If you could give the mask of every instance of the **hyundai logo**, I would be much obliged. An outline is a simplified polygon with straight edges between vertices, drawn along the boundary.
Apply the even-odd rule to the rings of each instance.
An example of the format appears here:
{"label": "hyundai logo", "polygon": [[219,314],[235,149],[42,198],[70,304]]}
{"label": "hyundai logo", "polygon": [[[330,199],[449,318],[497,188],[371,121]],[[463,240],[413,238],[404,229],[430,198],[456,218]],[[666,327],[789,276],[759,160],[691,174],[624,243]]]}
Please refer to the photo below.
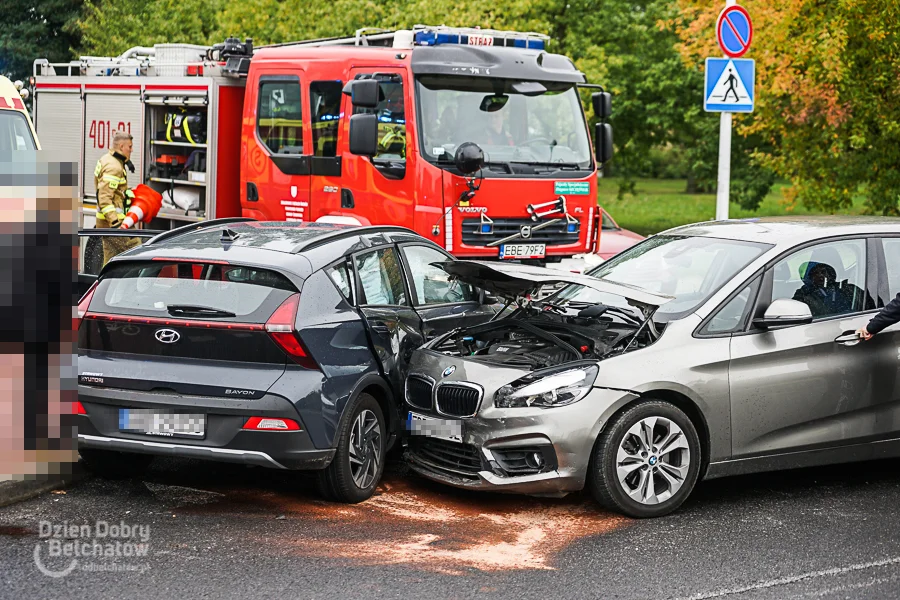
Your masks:
{"label": "hyundai logo", "polygon": [[444,370],[442,374],[443,377],[446,377],[452,374],[456,369],[456,367],[451,365]]}
{"label": "hyundai logo", "polygon": [[176,331],[172,329],[164,328],[165,329],[160,329],[155,332],[155,337],[159,342],[169,344],[176,343],[181,338],[180,334]]}
{"label": "hyundai logo", "polygon": [[520,227],[520,233],[522,238],[524,239],[528,239],[531,237],[532,229],[530,225],[524,225]]}

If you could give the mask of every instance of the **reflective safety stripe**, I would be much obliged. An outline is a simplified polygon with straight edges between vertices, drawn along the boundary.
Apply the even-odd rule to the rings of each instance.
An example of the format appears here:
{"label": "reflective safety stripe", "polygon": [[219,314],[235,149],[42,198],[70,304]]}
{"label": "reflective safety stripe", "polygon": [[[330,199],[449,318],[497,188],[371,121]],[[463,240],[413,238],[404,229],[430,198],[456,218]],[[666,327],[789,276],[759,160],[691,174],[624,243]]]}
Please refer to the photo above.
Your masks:
{"label": "reflective safety stripe", "polygon": [[125,191],[125,193],[126,197],[130,198],[134,198],[134,192],[131,190],[129,189]]}
{"label": "reflective safety stripe", "polygon": [[173,143],[172,134],[172,127],[174,119],[174,114],[167,114],[165,120],[167,126],[166,131],[166,140]]}
{"label": "reflective safety stripe", "polygon": [[102,166],[100,161],[98,160],[94,171],[94,175],[95,177],[99,177],[102,170]]}
{"label": "reflective safety stripe", "polygon": [[193,139],[190,130],[189,121],[186,117],[183,121],[183,128],[187,139],[192,145],[196,145],[196,143]]}
{"label": "reflective safety stripe", "polygon": [[101,208],[101,212],[105,214],[116,211],[118,210],[116,206],[112,205],[106,205],[108,206]]}

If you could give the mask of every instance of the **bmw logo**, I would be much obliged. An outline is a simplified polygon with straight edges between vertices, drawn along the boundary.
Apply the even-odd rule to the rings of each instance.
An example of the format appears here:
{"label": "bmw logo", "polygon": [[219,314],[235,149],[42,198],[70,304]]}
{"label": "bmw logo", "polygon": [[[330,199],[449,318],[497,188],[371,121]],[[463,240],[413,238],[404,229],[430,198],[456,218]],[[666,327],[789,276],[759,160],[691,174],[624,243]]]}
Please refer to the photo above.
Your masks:
{"label": "bmw logo", "polygon": [[442,377],[446,377],[450,375],[456,370],[455,366],[452,365],[448,367],[442,372]]}
{"label": "bmw logo", "polygon": [[654,466],[657,462],[657,457],[655,456],[651,456],[648,461],[648,462],[650,466]]}

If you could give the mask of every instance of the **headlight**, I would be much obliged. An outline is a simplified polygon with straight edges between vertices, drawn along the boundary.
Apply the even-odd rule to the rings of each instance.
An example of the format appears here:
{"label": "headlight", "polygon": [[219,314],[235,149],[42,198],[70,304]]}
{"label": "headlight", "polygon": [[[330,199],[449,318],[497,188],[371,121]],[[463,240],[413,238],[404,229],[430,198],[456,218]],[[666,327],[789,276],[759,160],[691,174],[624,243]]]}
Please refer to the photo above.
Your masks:
{"label": "headlight", "polygon": [[500,388],[495,396],[494,403],[497,408],[526,407],[532,406],[543,407],[553,407],[569,405],[580,400],[588,393],[597,377],[599,367],[595,365],[580,367],[568,367],[534,373]]}

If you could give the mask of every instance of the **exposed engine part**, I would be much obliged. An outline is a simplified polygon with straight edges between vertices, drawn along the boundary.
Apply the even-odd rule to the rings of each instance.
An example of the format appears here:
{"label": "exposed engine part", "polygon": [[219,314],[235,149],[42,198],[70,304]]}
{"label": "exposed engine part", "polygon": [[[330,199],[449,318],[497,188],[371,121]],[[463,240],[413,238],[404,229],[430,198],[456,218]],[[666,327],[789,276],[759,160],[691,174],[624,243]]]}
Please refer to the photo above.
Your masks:
{"label": "exposed engine part", "polygon": [[647,314],[641,323],[635,316],[615,319],[611,316],[621,309],[615,311],[597,310],[572,314],[561,307],[539,310],[535,308],[519,308],[517,313],[506,318],[463,330],[443,344],[440,350],[458,356],[466,356],[498,364],[536,369],[583,359],[600,359],[649,345],[659,337],[660,331]]}

